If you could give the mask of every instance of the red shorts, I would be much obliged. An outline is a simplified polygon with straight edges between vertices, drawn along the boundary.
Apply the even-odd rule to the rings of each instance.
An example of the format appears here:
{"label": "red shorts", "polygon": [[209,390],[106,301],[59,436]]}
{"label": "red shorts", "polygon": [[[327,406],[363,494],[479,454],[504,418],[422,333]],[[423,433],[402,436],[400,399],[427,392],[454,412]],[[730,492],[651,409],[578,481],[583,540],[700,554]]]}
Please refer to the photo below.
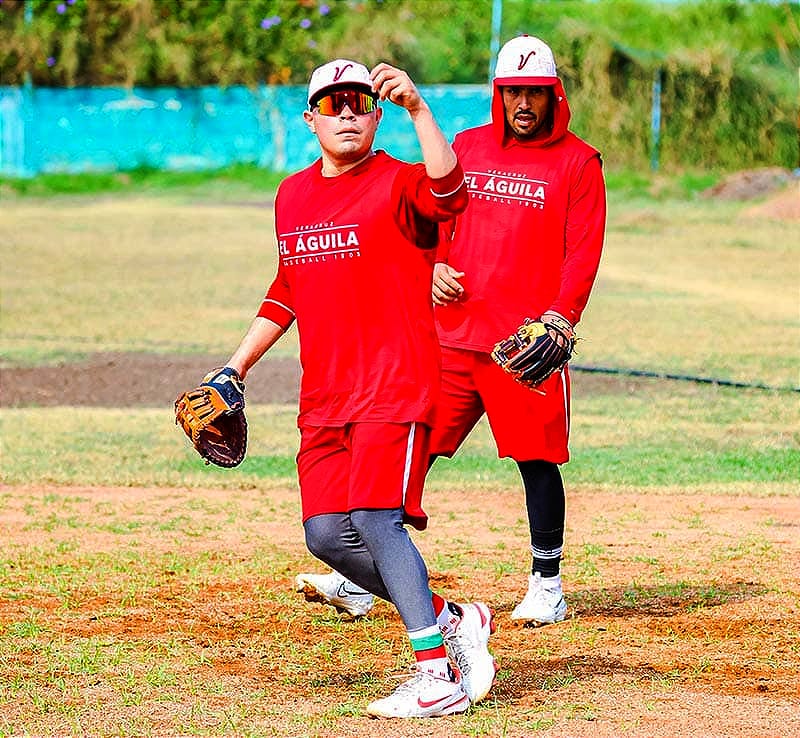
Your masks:
{"label": "red shorts", "polygon": [[420,423],[382,423],[360,422],[340,427],[305,426],[301,430],[301,438],[297,461],[303,521],[318,514],[351,512],[360,509],[404,509],[405,521],[420,531],[427,527],[427,516],[421,508],[422,492],[429,459],[430,427]]}
{"label": "red shorts", "polygon": [[570,411],[570,386],[568,370],[552,375],[535,391],[520,385],[493,362],[488,353],[442,347],[442,387],[431,437],[430,450],[434,455],[452,456],[484,413],[486,413],[500,457],[509,457],[517,461],[542,460],[562,464],[569,459],[568,443]]}

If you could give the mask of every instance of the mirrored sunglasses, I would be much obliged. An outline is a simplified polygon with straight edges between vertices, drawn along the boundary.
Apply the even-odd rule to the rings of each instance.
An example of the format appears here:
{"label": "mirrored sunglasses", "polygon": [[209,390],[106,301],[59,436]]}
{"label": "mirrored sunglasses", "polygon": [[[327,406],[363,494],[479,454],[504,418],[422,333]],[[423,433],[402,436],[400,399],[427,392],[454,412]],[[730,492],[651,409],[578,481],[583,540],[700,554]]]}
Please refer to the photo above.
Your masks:
{"label": "mirrored sunglasses", "polygon": [[322,116],[339,116],[346,104],[355,115],[365,115],[374,111],[378,105],[376,99],[367,93],[354,90],[338,90],[321,97],[314,106]]}

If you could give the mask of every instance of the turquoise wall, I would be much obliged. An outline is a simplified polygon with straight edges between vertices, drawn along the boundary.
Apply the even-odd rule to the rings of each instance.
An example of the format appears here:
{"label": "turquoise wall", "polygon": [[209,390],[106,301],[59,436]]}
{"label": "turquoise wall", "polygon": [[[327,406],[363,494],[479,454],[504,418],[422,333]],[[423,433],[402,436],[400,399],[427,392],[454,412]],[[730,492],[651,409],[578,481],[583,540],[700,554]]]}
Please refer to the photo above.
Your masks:
{"label": "turquoise wall", "polygon": [[[306,89],[298,86],[264,86],[254,90],[246,87],[160,88],[30,88],[0,87],[0,175],[18,177],[57,172],[113,171],[144,167],[172,170],[220,168],[234,163],[250,163],[280,171],[294,171],[312,162],[318,155],[318,143],[302,122]],[[420,87],[449,140],[460,130],[489,121],[489,88],[481,84]],[[413,127],[405,111],[389,103],[383,103],[384,115],[375,145],[404,160],[415,161],[421,157]]]}

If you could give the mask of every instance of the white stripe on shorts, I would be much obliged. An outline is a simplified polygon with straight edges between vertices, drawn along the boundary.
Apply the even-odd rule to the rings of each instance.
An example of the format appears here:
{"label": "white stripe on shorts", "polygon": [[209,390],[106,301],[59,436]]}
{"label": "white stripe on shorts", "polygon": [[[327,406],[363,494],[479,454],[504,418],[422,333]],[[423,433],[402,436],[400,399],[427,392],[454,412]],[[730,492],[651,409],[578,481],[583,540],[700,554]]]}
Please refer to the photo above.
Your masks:
{"label": "white stripe on shorts", "polygon": [[416,423],[411,423],[408,437],[404,470],[402,492],[402,499],[403,505],[405,504],[407,489],[410,477],[413,455],[415,433]]}
{"label": "white stripe on shorts", "polygon": [[565,373],[565,368],[562,368],[561,373],[561,379],[565,413],[567,439],[569,436],[571,419],[570,418],[569,407],[566,378]]}

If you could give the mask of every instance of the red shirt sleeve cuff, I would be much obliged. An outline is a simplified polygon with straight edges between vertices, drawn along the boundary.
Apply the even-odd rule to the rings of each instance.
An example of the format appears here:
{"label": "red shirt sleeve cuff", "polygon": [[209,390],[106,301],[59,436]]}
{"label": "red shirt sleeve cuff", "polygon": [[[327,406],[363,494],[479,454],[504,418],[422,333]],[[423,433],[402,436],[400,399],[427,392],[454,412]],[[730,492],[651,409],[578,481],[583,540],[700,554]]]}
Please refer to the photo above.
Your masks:
{"label": "red shirt sleeve cuff", "polygon": [[264,299],[256,317],[265,318],[275,323],[285,330],[289,329],[295,318],[293,311],[287,306],[273,299],[268,297]]}
{"label": "red shirt sleeve cuff", "polygon": [[431,187],[431,192],[438,197],[446,197],[455,194],[465,183],[464,171],[458,161],[453,170],[442,178],[430,179]]}

